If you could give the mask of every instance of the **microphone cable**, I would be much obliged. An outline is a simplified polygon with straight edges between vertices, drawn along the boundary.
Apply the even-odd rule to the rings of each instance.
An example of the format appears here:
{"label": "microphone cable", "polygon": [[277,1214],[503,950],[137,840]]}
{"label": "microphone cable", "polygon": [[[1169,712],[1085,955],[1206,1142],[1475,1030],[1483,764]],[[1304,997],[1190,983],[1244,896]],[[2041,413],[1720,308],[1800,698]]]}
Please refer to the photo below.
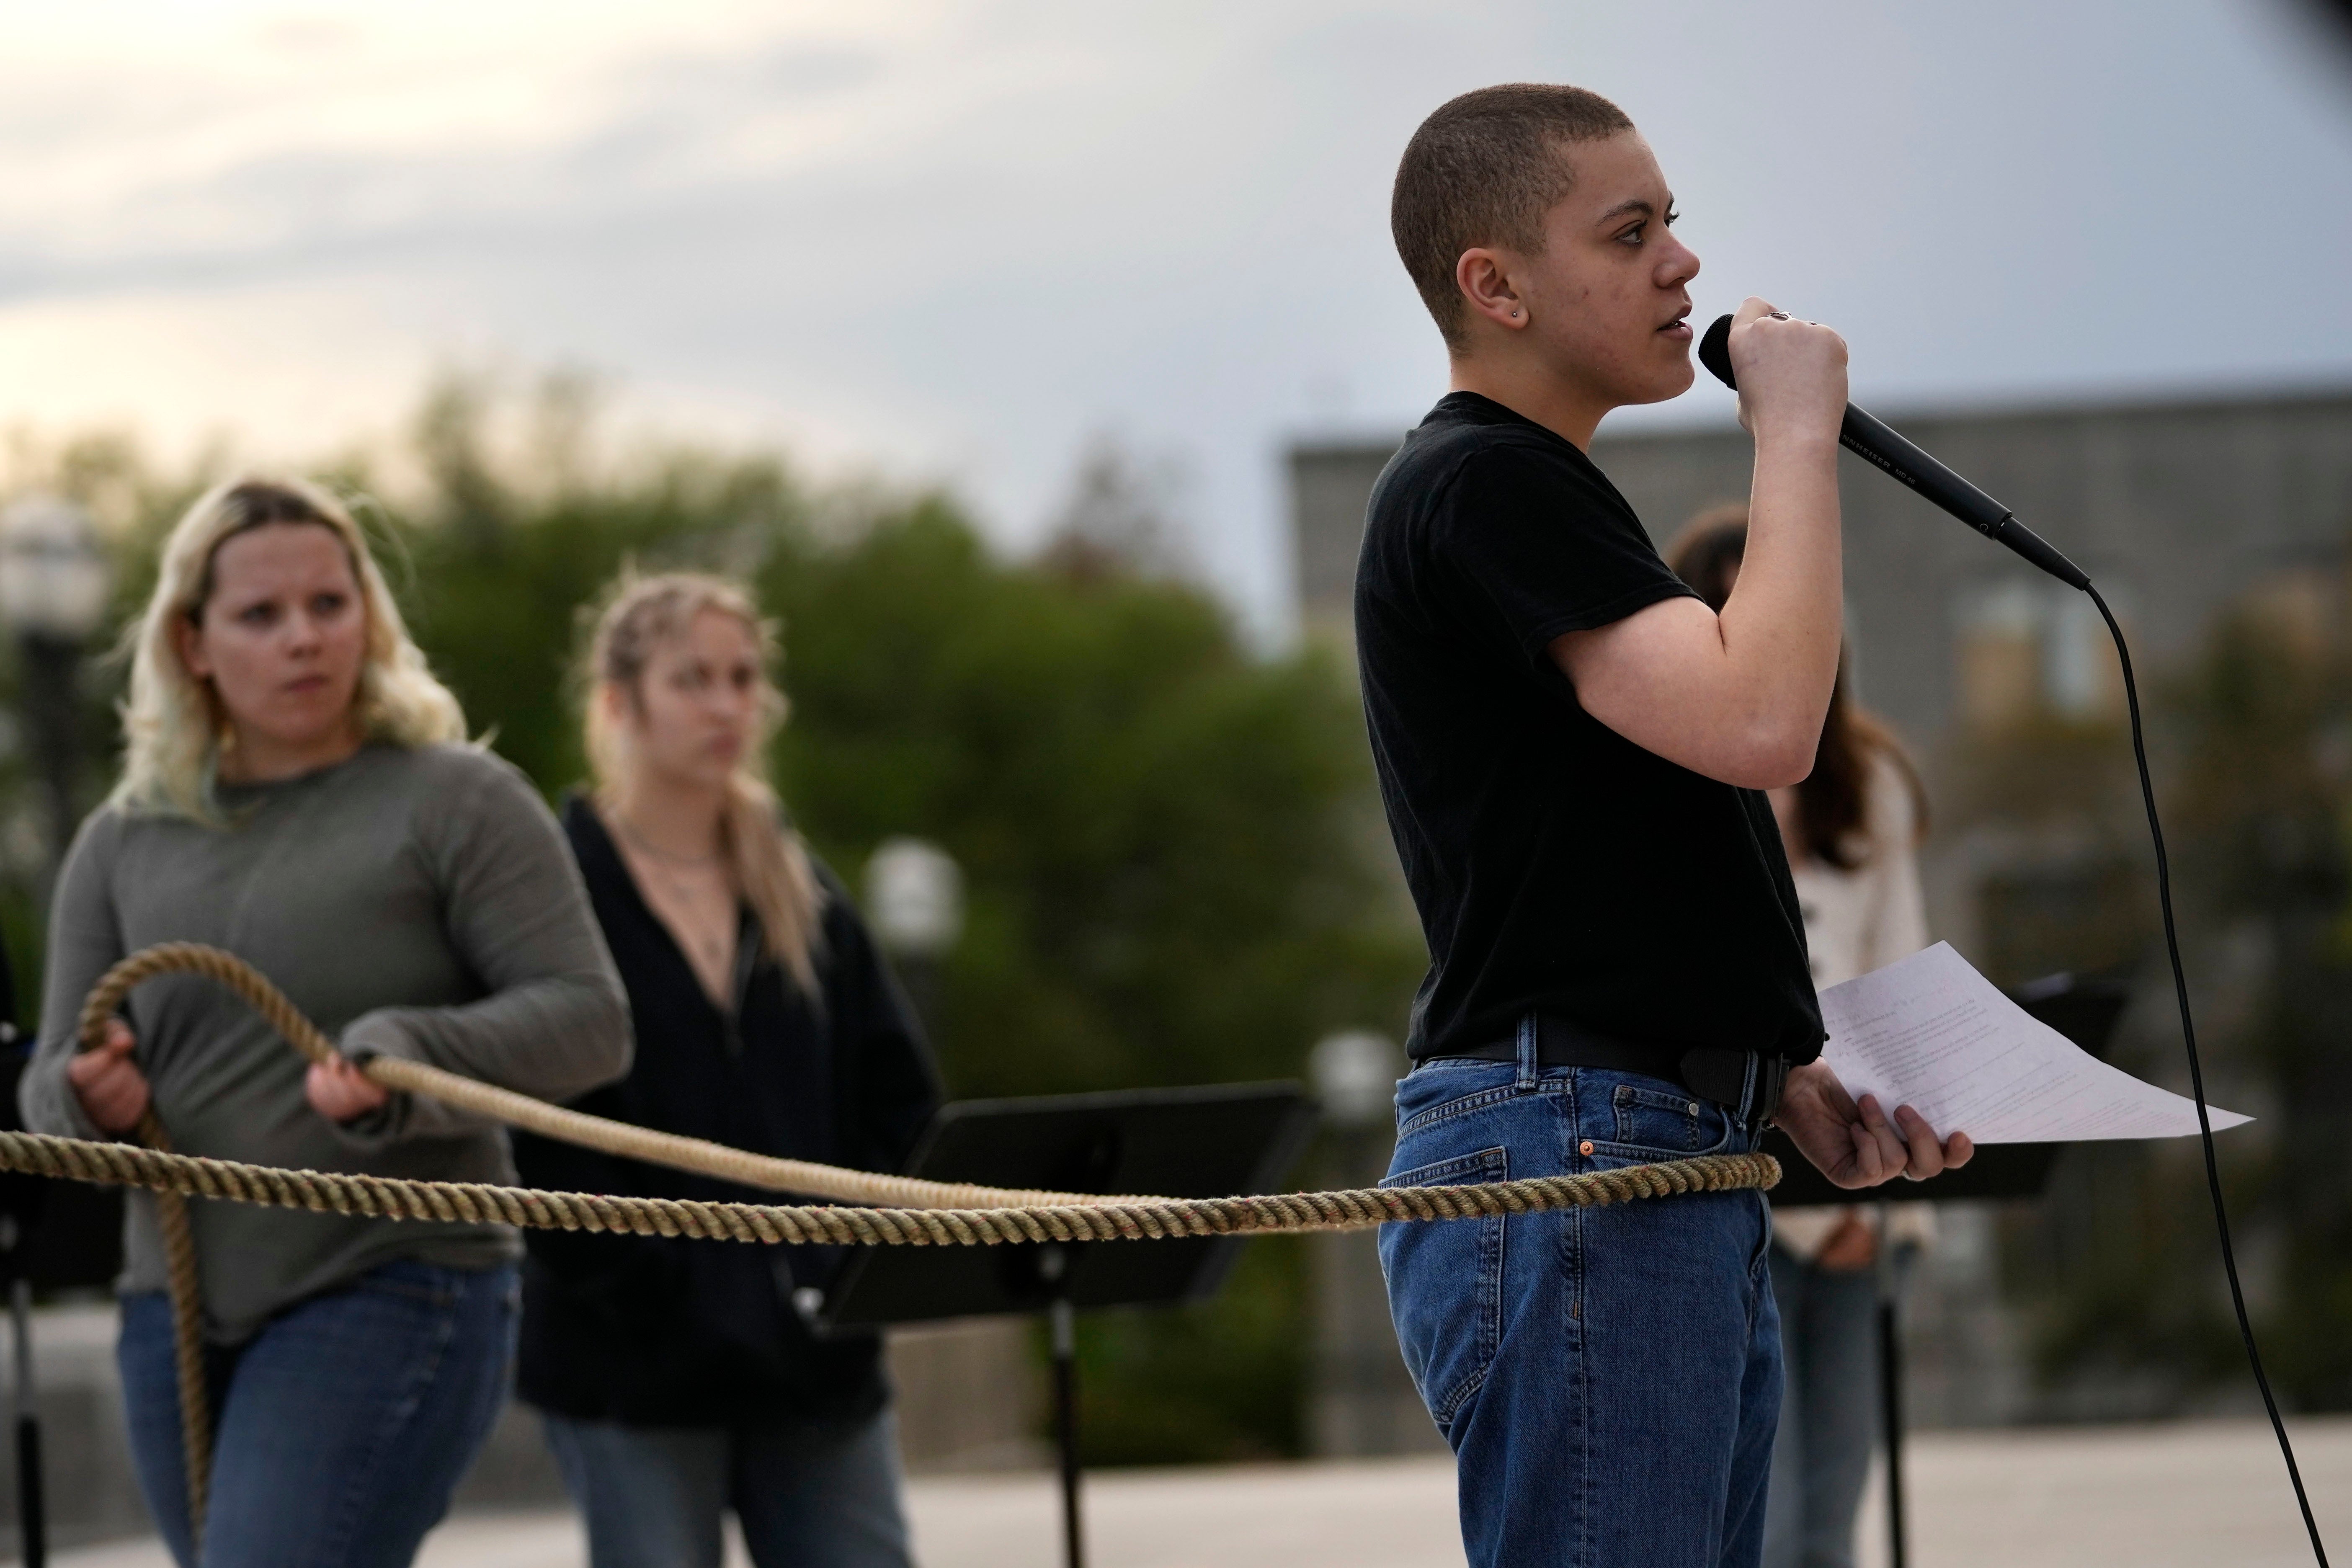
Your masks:
{"label": "microphone cable", "polygon": [[[2197,1139],[2204,1149],[2206,1188],[2213,1196],[2213,1228],[2221,1237],[2221,1268],[2230,1279],[2230,1305],[2237,1313],[2237,1330],[2279,1446],[2318,1568],[2328,1568],[2328,1557],[2291,1441],[2253,1338],[2253,1321],[2246,1312],[2246,1290],[2237,1278],[2237,1249],[2230,1246],[2230,1212],[2221,1197],[2221,1161],[2213,1151],[2213,1117],[2204,1097],[2204,1065],[2197,1055],[2197,1020],[2189,1010],[2189,979],[2180,961],[2180,931],[2173,919],[2173,864],[2164,851],[2164,824],[2157,820],[2157,786],[2147,772],[2147,734],[2140,722],[2140,684],[2131,671],[2131,650],[2124,642],[2124,629],[2088,574],[2028,527],[2008,508],[1961,478],[1882,420],[1849,403],[1836,442],[1886,475],[2059,581],[2091,595],[2124,668],[2124,703],[2131,713],[2131,757],[2140,770],[2140,804],[2147,807],[2147,837],[2157,848],[2157,900],[2164,910],[2164,955],[2173,965],[2173,997],[2180,1005],[2180,1042],[2189,1054],[2189,1089],[2197,1104]],[[1698,361],[1723,384],[1738,391],[1738,378],[1731,368],[1731,319],[1724,314],[1698,340]]]}
{"label": "microphone cable", "polygon": [[[2288,1473],[2318,1568],[2327,1568],[2327,1556],[2287,1432],[2259,1352],[2234,1257],[2173,905],[2168,858],[2159,821],[2133,665],[2122,627],[2087,574],[2018,520],[2013,512],[1875,417],[1849,403],[1840,431],[1841,445],[2037,568],[2090,597],[2111,633],[2123,676],[2134,756],[2155,856],[2162,925],[2187,1054],[2206,1176],[2233,1310],[2247,1358]],[[1727,344],[1735,318],[1725,314],[1711,324],[1697,345],[1697,358],[1724,384],[1737,391],[1738,384]]]}
{"label": "microphone cable", "polygon": [[2168,859],[2154,793],[2133,666],[2123,629],[2104,597],[2087,579],[2081,585],[2097,609],[2113,638],[2123,677],[2134,758],[2153,847],[2163,931],[2186,1049],[2205,1171],[2225,1273],[2243,1347],[2284,1464],[2318,1568],[2329,1568],[2325,1547],[2286,1428],[2262,1361],[2240,1279],[2223,1195],[2172,900]]}

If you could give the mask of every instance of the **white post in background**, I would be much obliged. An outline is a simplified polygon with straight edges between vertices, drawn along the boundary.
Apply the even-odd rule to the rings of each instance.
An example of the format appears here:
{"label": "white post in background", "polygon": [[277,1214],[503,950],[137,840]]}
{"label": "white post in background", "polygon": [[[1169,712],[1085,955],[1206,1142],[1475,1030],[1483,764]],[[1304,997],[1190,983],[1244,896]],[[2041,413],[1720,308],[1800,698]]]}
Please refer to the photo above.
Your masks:
{"label": "white post in background", "polygon": [[[1309,1429],[1314,1453],[1328,1457],[1358,1457],[1434,1450],[1444,1447],[1402,1364],[1390,1317],[1373,1231],[1313,1237],[1317,1326]],[[1308,1062],[1326,1131],[1326,1179],[1335,1189],[1376,1185],[1393,1150],[1393,1090],[1406,1065],[1395,1043],[1375,1032],[1358,1030],[1333,1034],[1316,1044]]]}
{"label": "white post in background", "polygon": [[960,938],[963,926],[963,878],[960,867],[943,848],[926,840],[899,835],[884,840],[870,856],[866,873],[866,906],[877,937],[892,958],[927,1032],[938,1030],[938,967]]}
{"label": "white post in background", "polygon": [[[1044,1371],[1033,1353],[1028,1319],[1000,1317],[895,1327],[886,1337],[902,1459],[915,1472],[1030,1469],[1047,1463],[1051,1448],[1037,1436],[1049,1404]],[[887,838],[876,848],[864,871],[865,911],[925,1027],[935,1041],[940,1031],[939,970],[958,942],[964,927],[964,878],[955,860],[936,843],[904,836]]]}

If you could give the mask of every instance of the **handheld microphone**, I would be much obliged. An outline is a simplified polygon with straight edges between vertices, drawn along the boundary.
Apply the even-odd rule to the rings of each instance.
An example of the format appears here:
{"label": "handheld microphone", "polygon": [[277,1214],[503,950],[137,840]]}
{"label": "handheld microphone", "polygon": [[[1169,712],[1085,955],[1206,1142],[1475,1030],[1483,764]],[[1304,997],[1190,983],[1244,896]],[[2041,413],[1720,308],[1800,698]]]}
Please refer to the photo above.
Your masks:
{"label": "handheld microphone", "polygon": [[[2263,1368],[2237,1268],[2207,1108],[2189,995],[2180,953],[2171,893],[2168,858],[2159,824],[2135,675],[2121,625],[2085,573],[2016,519],[2011,511],[1879,420],[1849,403],[1841,429],[1840,444],[2042,570],[2090,596],[2109,630],[2118,655],[2136,766],[2154,848],[2162,925],[2187,1055],[2209,1189],[2231,1300],[2248,1362],[2273,1430],[2318,1567],[2326,1568],[2326,1554],[2290,1440]],[[1716,319],[1697,348],[1700,362],[1726,385],[1738,390],[1727,346],[1733,316]]]}
{"label": "handheld microphone", "polygon": [[[1873,416],[1849,403],[1841,429],[1841,444],[1991,540],[2007,546],[2033,565],[2079,591],[2090,590],[2090,578],[2067,557],[2015,518],[2013,512]],[[1727,314],[1717,319],[1705,333],[1696,351],[1702,364],[1727,386],[1738,390],[1727,344],[1734,317]]]}

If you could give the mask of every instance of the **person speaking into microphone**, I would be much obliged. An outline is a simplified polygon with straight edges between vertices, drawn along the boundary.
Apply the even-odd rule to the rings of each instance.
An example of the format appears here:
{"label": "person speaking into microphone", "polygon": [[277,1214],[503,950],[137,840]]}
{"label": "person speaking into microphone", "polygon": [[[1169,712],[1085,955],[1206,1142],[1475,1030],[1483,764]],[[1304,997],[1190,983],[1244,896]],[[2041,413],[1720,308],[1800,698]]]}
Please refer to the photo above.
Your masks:
{"label": "person speaking into microphone", "polygon": [[[1674,196],[1648,145],[1616,105],[1576,87],[1521,84],[1475,90],[1439,108],[1412,137],[1395,180],[1391,219],[1399,252],[1448,348],[1452,384],[1375,485],[1356,586],[1355,616],[1366,714],[1388,817],[1432,955],[1412,1010],[1391,1185],[1580,1173],[1754,1146],[1773,1121],[1840,1186],[1928,1177],[1970,1156],[1962,1132],[1941,1136],[1911,1109],[1853,1100],[1818,1058],[1823,1033],[1790,870],[1767,792],[1806,776],[1832,691],[1843,630],[1836,457],[1846,397],[1845,345],[1834,331],[1748,299],[1728,340],[1756,453],[1744,569],[1718,614],[1676,580],[1586,448],[1609,411],[1677,396],[1693,384],[1689,288],[1699,260],[1674,234]],[[1540,1215],[1383,1227],[1380,1247],[1402,1350],[1431,1413],[1457,1456],[1463,1540],[1478,1568],[1754,1568],[1781,1383],[1762,1195],[1747,1190]]]}

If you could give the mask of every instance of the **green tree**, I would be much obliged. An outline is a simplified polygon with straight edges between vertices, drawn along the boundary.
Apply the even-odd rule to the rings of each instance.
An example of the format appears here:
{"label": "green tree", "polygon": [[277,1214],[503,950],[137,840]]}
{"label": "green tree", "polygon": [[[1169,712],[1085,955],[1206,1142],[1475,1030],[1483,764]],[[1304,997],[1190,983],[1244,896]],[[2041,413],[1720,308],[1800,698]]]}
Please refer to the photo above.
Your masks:
{"label": "green tree", "polygon": [[[1254,657],[1219,605],[1192,587],[1122,572],[1098,553],[1023,565],[995,556],[946,495],[810,497],[780,464],[673,454],[633,479],[537,493],[494,479],[456,404],[442,401],[430,429],[432,489],[394,525],[414,567],[407,598],[421,642],[499,747],[552,791],[578,779],[581,757],[563,679],[581,605],[628,560],[735,568],[783,621],[792,719],[775,747],[779,790],[818,849],[850,879],[885,836],[911,832],[945,846],[967,873],[967,931],[940,976],[937,1042],[952,1093],[994,1095],[1290,1077],[1320,1034],[1352,1024],[1397,1030],[1419,966],[1418,941],[1397,922],[1355,829],[1370,772],[1350,687],[1325,656]],[[1200,1308],[1089,1323],[1085,1341],[1089,1458],[1150,1463],[1299,1451],[1305,1371],[1305,1277],[1297,1249],[1259,1244],[1219,1300]]]}
{"label": "green tree", "polygon": [[2254,1280],[2268,1365],[2282,1392],[2303,1409],[2352,1409],[2352,1183],[2342,1156],[2352,1131],[2352,1058],[2343,1044],[2352,1027],[2352,861],[2347,839],[2352,789],[2352,658],[2327,605],[2344,587],[2305,575],[2221,618],[2173,695],[2189,731],[2182,789],[2197,888],[2209,909],[2259,937],[2266,957],[2263,994],[2235,1046],[2242,1070],[2269,1087],[2277,1111],[2256,1125],[2229,1167],[2241,1175],[2233,1205],[2272,1277]]}
{"label": "green tree", "polygon": [[772,759],[781,794],[814,845],[854,885],[866,855],[886,836],[916,833],[947,847],[968,878],[968,931],[942,973],[939,1047],[954,1092],[974,1096],[1290,1075],[1319,1033],[1355,1023],[1396,1029],[1420,961],[1352,827],[1370,784],[1369,759],[1349,685],[1326,655],[1264,658],[1247,650],[1223,608],[1193,586],[1107,570],[1007,563],[988,549],[949,496],[811,496],[779,462],[667,453],[634,476],[541,490],[497,478],[468,423],[479,411],[445,394],[425,421],[426,492],[386,519],[415,633],[478,727],[552,794],[581,778],[576,708],[567,679],[583,607],[625,563],[714,567],[745,574],[785,627],[784,684],[793,707]]}
{"label": "green tree", "polygon": [[[2335,609],[2342,585],[2299,574],[2267,584],[2216,619],[2191,655],[2152,684],[2159,772],[2209,1090],[2220,1104],[2264,1110],[2254,1126],[2225,1135],[2219,1152],[2241,1260],[2271,1375],[2282,1395],[2302,1409],[2351,1408],[2352,1191],[2340,1153],[2352,1131],[2352,1062],[2341,1047],[2352,1019],[2352,932],[2347,810],[2352,802],[2352,672]],[[2193,1141],[2083,1146],[2065,1155],[2046,1205],[2011,1218],[2008,1285],[2030,1309],[2034,1361],[2062,1408],[2108,1415],[2173,1411],[2243,1377],[2243,1357],[2220,1274],[2201,1156]],[[2146,833],[2119,736],[2064,754],[1981,747],[1990,794],[2066,799],[2095,841],[2119,845]],[[2186,1077],[2162,952],[2142,930],[2140,972],[2149,987],[2147,1027],[2118,1037],[2117,1065],[2186,1092]],[[2062,942],[2012,931],[2011,945],[2032,952],[2023,973],[2124,946],[2125,925],[2076,920]],[[2126,901],[2153,920],[2153,888],[2138,887]]]}
{"label": "green tree", "polygon": [[[627,563],[724,569],[748,578],[784,626],[785,685],[794,710],[772,758],[780,792],[812,842],[854,888],[867,854],[887,835],[917,834],[947,847],[967,875],[968,929],[939,975],[935,1032],[950,1093],[996,1095],[1292,1077],[1320,1034],[1357,1025],[1400,1032],[1421,952],[1364,846],[1370,765],[1350,684],[1328,656],[1254,654],[1218,604],[1194,586],[1128,569],[1113,550],[1063,550],[1024,564],[989,550],[951,496],[809,489],[782,461],[671,448],[597,471],[580,386],[554,383],[541,399],[531,441],[491,440],[501,409],[480,387],[452,382],[430,396],[414,431],[421,485],[363,509],[415,634],[477,728],[552,795],[582,779],[576,707],[568,678],[583,606]],[[1181,1311],[1090,1321],[1084,1335],[1091,1458],[1151,1463],[1297,1452],[1306,1367],[1305,1270],[1297,1248],[1255,1242],[1217,1300]],[[120,445],[81,449],[79,484],[114,497],[129,611],[152,584],[155,542],[218,464],[165,480]],[[363,494],[371,474],[352,462],[333,476]]]}

